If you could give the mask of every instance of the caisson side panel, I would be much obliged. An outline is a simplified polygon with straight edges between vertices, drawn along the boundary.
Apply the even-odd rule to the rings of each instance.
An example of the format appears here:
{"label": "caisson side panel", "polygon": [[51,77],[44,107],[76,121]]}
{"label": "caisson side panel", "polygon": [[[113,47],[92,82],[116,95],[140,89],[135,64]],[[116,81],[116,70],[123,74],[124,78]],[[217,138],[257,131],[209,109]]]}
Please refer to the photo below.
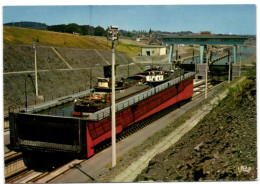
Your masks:
{"label": "caisson side panel", "polygon": [[[179,83],[168,88],[140,102],[131,106],[130,107],[119,112],[117,112],[116,119],[117,128],[116,126],[116,132],[119,133],[125,128],[141,120],[174,104],[178,102],[192,97],[193,93],[193,76],[184,80]],[[88,158],[94,154],[94,146],[107,139],[111,137],[111,117],[105,119],[98,122],[88,123],[86,131],[87,131],[87,141]]]}
{"label": "caisson side panel", "polygon": [[23,150],[46,150],[51,151],[72,152],[79,153],[82,149],[82,137],[84,133],[82,128],[82,124],[81,119],[50,116],[37,115],[31,114],[18,113],[12,121],[10,126],[15,127],[10,136],[17,141],[14,144],[15,147],[18,147]]}

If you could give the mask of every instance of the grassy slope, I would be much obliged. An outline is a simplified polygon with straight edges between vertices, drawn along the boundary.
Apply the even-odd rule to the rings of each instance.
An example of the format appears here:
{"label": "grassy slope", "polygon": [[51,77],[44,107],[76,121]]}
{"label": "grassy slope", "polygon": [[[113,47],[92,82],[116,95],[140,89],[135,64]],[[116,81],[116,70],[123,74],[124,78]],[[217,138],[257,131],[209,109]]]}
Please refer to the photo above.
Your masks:
{"label": "grassy slope", "polygon": [[[37,40],[39,40],[39,44],[45,46],[49,46],[67,48],[76,48],[89,49],[106,50],[110,50],[111,48],[110,44],[107,43],[105,38],[103,38],[92,36],[80,36],[71,34],[46,31],[31,29],[13,27],[3,26],[3,40],[4,44],[17,45],[30,45]],[[117,47],[118,52],[124,52],[133,55],[140,53],[140,47],[138,46],[128,44],[120,43]]]}

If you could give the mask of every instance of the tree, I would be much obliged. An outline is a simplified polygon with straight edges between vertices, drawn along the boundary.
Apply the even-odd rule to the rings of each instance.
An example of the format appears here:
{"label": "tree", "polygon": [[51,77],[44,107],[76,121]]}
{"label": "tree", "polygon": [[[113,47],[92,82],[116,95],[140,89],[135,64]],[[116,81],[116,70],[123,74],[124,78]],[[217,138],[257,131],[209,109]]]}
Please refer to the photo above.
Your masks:
{"label": "tree", "polygon": [[66,27],[65,32],[70,33],[77,33],[82,34],[81,28],[76,24],[74,23],[70,23],[72,24],[68,24]]}
{"label": "tree", "polygon": [[90,26],[88,25],[84,25],[80,26],[82,34],[83,35],[89,35],[90,33]]}
{"label": "tree", "polygon": [[149,34],[150,36],[152,33],[152,31],[150,27]]}
{"label": "tree", "polygon": [[131,32],[128,31],[126,36],[129,37],[133,36],[132,35]]}
{"label": "tree", "polygon": [[106,32],[102,27],[98,26],[99,27],[94,28],[94,35],[97,36],[105,36],[106,34]]}
{"label": "tree", "polygon": [[66,26],[65,24],[61,24],[59,25],[55,25],[49,26],[48,25],[47,30],[51,31],[60,32],[65,32]]}

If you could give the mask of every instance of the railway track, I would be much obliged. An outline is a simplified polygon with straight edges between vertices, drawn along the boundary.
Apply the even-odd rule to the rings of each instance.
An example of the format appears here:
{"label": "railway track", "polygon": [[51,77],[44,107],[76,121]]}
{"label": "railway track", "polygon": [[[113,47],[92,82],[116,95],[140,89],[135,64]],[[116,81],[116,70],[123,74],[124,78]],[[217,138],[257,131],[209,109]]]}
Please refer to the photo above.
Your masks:
{"label": "railway track", "polygon": [[9,179],[11,182],[13,177],[14,178],[16,177],[27,170],[27,168],[24,164],[22,156],[22,153],[18,153],[13,151],[6,153],[5,158],[5,178],[9,183]]}
{"label": "railway track", "polygon": [[[79,160],[75,159],[64,165],[56,169],[49,172],[38,172],[31,170],[24,166],[21,153],[10,153],[5,156],[5,173],[6,183],[47,183],[56,178],[60,175],[65,173],[71,169],[78,166],[88,160]],[[180,102],[152,115],[152,116],[148,117],[141,121],[136,123],[129,127],[119,134],[118,134],[116,138],[117,142],[133,134],[143,128],[154,122],[162,117],[194,99],[195,99],[204,94],[205,83],[201,82],[201,83],[194,86],[194,94],[192,98],[188,100]],[[109,139],[108,141],[103,142],[95,147],[95,152],[96,154],[112,145]],[[213,85],[208,84],[209,90],[213,89]],[[17,164],[17,169],[14,170],[15,166],[11,166],[11,164]],[[9,171],[13,169],[14,171]]]}

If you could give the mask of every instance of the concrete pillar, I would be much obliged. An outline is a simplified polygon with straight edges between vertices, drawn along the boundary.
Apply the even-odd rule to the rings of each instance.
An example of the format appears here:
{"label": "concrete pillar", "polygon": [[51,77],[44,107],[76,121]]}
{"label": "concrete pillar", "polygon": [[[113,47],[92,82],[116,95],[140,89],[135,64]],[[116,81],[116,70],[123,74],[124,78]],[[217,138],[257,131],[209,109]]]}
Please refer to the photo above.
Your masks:
{"label": "concrete pillar", "polygon": [[170,46],[169,55],[169,59],[168,63],[171,63],[172,61],[173,54],[174,46],[172,43]]}
{"label": "concrete pillar", "polygon": [[233,52],[234,64],[238,63],[237,62],[237,45],[233,45]]}
{"label": "concrete pillar", "polygon": [[204,49],[204,45],[200,45],[200,63],[202,64],[203,63],[203,59]]}

